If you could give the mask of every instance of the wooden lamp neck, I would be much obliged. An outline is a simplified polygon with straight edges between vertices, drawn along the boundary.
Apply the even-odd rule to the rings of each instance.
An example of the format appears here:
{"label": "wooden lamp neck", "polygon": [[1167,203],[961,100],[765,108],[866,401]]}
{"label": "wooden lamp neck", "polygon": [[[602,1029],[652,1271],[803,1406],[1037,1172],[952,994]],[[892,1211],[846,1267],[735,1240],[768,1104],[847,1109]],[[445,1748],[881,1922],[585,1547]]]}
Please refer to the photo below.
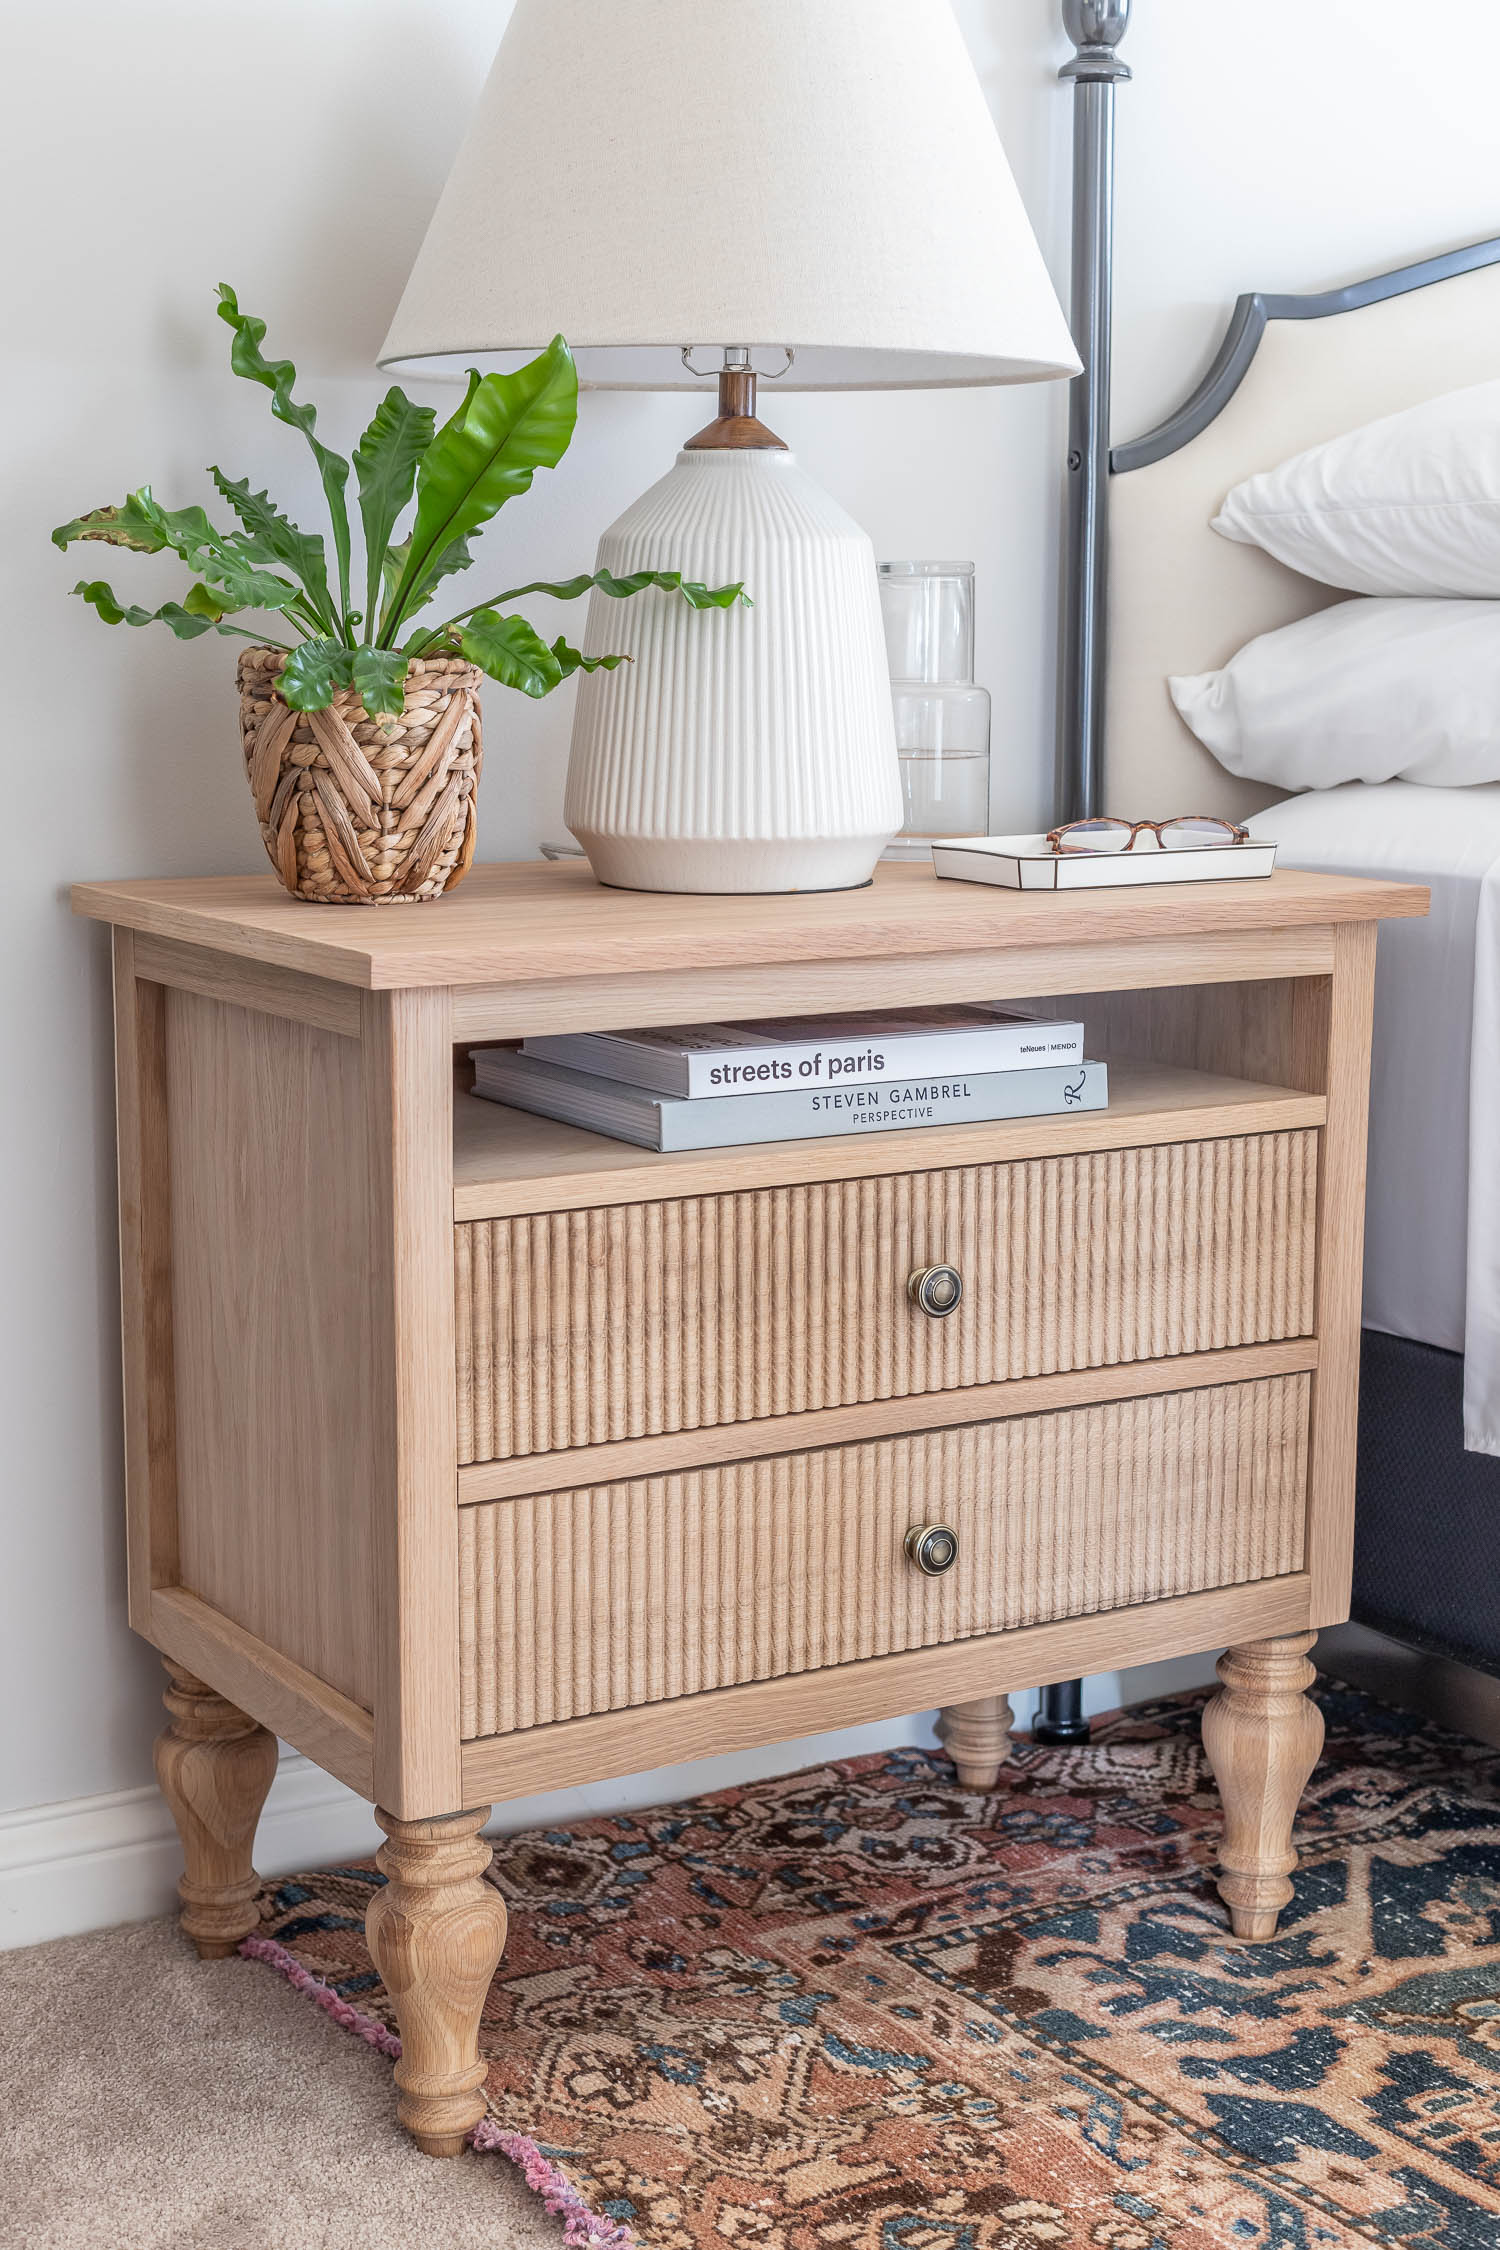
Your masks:
{"label": "wooden lamp neck", "polygon": [[718,374],[718,412],[716,418],[687,442],[685,450],[787,449],[784,441],[759,420],[756,413],[757,393],[757,374],[751,366],[725,365]]}

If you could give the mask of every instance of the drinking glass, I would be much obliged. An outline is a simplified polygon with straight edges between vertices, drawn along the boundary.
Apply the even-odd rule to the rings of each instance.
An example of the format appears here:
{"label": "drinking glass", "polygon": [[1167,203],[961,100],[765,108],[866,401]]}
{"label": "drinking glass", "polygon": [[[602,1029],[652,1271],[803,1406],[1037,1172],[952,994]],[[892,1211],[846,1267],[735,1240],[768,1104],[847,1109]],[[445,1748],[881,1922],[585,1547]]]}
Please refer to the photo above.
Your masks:
{"label": "drinking glass", "polygon": [[879,563],[878,576],[891,676],[897,745],[906,815],[902,829],[883,856],[893,859],[926,860],[934,838],[987,833],[989,817],[990,696],[974,682],[974,566],[972,562],[904,561]]}

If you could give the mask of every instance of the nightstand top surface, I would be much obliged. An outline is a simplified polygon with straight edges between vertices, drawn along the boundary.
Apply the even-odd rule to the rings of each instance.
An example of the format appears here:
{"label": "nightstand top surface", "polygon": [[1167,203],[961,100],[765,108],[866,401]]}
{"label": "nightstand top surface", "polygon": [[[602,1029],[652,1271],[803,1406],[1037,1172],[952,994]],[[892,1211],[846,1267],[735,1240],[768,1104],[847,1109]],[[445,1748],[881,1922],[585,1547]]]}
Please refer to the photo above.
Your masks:
{"label": "nightstand top surface", "polygon": [[1429,893],[1418,884],[1287,870],[1263,879],[1053,893],[1012,891],[935,877],[925,866],[882,864],[870,886],[837,892],[720,896],[638,893],[602,888],[584,863],[523,862],[477,866],[454,892],[438,901],[381,908],[314,905],[289,898],[271,874],[81,883],[71,892],[74,911],[114,925],[366,989],[515,984],[626,973],[977,952],[1045,945],[1103,945],[1135,938],[1218,936],[1426,914]]}

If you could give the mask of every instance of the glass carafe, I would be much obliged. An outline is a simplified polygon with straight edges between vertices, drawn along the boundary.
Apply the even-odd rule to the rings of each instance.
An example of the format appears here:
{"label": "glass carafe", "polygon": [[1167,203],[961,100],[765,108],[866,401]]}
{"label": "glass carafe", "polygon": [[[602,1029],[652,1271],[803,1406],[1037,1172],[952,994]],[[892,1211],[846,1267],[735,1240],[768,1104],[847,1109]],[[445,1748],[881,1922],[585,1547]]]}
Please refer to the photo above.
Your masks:
{"label": "glass carafe", "polygon": [[933,838],[986,834],[989,821],[990,696],[974,683],[974,565],[970,562],[880,562],[878,569],[906,817],[902,830],[887,849],[886,858],[926,860]]}

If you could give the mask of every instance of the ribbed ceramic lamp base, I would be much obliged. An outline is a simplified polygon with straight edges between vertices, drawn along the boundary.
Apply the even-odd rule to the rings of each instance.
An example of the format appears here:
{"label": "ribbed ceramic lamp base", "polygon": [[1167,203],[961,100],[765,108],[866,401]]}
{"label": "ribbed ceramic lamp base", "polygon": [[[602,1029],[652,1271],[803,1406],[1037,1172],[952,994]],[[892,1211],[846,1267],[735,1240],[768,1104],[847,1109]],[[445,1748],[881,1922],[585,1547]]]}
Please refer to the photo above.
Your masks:
{"label": "ribbed ceramic lamp base", "polygon": [[601,881],[618,887],[679,892],[770,892],[853,887],[868,880],[903,811],[873,549],[860,528],[783,451],[689,452],[602,537],[598,564],[619,574],[670,567],[710,585],[743,579],[754,606],[696,613],[675,596],[652,591],[625,603],[594,593],[584,642],[587,655],[621,651],[631,663],[581,680],[564,814]]}
{"label": "ribbed ceramic lamp base", "polygon": [[677,838],[655,839],[610,836],[575,827],[575,833],[599,881],[607,886],[650,891],[712,894],[796,892],[855,888],[867,883],[888,839],[745,840]]}

